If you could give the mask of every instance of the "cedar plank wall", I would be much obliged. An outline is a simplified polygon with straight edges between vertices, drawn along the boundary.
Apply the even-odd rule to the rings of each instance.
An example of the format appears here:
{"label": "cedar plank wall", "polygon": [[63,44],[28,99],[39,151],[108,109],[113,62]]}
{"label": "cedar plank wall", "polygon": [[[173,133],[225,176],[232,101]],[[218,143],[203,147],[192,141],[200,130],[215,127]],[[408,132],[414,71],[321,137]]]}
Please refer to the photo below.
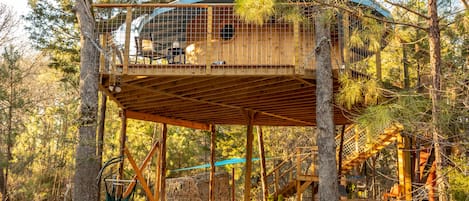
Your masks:
{"label": "cedar plank wall", "polygon": [[[186,43],[186,47],[193,46],[193,51],[186,51],[188,64],[206,64],[206,54],[210,52],[211,62],[220,61],[224,61],[229,65],[294,65],[294,57],[295,53],[294,49],[293,24],[280,21],[266,23],[262,26],[243,23],[233,14],[232,9],[215,7],[213,13],[213,18],[212,39],[211,43],[212,50],[208,52],[206,42],[206,17],[205,13],[200,15],[187,24]],[[300,30],[300,44],[299,48],[300,54],[299,65],[302,66],[306,63],[304,67],[309,69],[314,68],[314,55],[309,59],[307,59],[314,47],[315,40],[314,35],[314,29],[308,25],[301,25]],[[221,30],[225,24],[232,24],[234,28],[234,37],[228,41],[221,38]],[[332,41],[332,60],[334,68],[336,68],[339,60],[339,52],[337,39]]]}

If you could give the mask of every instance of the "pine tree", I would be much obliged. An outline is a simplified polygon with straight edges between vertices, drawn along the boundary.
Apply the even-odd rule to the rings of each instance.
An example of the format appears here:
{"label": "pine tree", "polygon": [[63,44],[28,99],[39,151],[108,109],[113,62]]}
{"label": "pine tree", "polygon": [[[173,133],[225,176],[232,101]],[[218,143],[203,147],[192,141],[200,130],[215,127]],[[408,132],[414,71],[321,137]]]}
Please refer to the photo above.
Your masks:
{"label": "pine tree", "polygon": [[99,166],[96,151],[96,134],[97,122],[98,100],[98,56],[99,52],[93,44],[97,37],[95,35],[95,23],[94,18],[91,13],[91,6],[90,1],[84,0],[76,0],[76,13],[78,20],[81,33],[80,77],[80,111],[78,140],[78,144],[76,150],[75,162],[76,166],[74,181],[73,196],[74,200],[97,200],[99,187],[96,184],[95,179],[99,171]]}

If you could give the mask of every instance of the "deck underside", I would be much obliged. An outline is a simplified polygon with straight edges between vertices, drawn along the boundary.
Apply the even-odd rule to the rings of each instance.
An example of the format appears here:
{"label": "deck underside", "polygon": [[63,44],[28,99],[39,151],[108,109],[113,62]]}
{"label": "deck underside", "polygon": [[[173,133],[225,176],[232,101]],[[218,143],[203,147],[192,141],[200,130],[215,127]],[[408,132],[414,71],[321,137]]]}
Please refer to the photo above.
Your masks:
{"label": "deck underside", "polygon": [[[284,66],[277,68],[247,68],[231,71],[226,69],[218,71],[216,67],[212,67],[210,75],[206,73],[207,69],[195,66],[191,67],[174,66],[165,68],[151,68],[139,66],[129,66],[128,75],[113,77],[107,74],[103,74],[101,88],[128,113],[129,118],[164,122],[182,125],[190,127],[201,128],[200,126],[190,126],[190,123],[199,124],[219,124],[242,125],[247,124],[246,115],[248,111],[256,112],[255,125],[289,126],[313,126],[317,123],[315,111],[316,103],[314,72],[304,72],[300,75],[296,74],[293,66]],[[350,123],[342,109],[334,108],[334,120],[336,124],[345,124]],[[122,89],[119,93],[109,91],[109,85],[116,85]],[[338,91],[337,72],[334,72],[334,92]]]}

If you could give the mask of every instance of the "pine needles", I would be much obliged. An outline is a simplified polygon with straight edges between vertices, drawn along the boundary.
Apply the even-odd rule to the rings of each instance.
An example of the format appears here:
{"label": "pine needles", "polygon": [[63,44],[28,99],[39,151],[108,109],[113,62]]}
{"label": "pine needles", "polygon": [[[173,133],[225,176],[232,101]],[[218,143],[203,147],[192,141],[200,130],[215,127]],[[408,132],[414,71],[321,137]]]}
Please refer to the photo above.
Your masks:
{"label": "pine needles", "polygon": [[238,15],[247,22],[256,24],[261,25],[266,21],[274,14],[274,10],[275,0],[236,0],[235,3],[236,3],[235,8],[235,13]]}

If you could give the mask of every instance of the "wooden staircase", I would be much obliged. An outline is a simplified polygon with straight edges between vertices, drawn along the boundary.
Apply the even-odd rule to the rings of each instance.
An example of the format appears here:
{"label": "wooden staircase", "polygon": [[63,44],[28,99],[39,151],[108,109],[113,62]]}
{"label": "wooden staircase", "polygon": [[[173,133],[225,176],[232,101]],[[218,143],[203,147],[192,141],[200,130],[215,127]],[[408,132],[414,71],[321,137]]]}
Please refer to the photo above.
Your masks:
{"label": "wooden staircase", "polygon": [[[302,194],[311,184],[316,189],[318,182],[318,177],[316,171],[317,146],[312,147],[300,147],[296,148],[296,153],[291,155],[287,159],[276,165],[274,169],[267,175],[267,190],[276,201],[279,196],[286,197],[297,196],[298,201]],[[373,155],[394,141],[401,130],[403,126],[393,125],[386,129],[381,133],[374,136],[368,136],[364,130],[358,129],[354,124],[344,129],[343,138],[340,133],[336,138],[337,154],[337,158],[342,157],[342,166],[340,169],[342,175],[348,173],[355,166],[364,162],[369,157]]]}
{"label": "wooden staircase", "polygon": [[311,184],[317,183],[318,179],[315,173],[315,162],[317,155],[317,146],[312,147],[300,147],[296,148],[296,152],[289,157],[285,160],[275,166],[274,170],[267,174],[267,188],[269,192],[274,192],[270,194],[275,198],[277,198],[280,196],[286,197],[290,197],[300,192],[299,195],[305,191]]}
{"label": "wooden staircase", "polygon": [[342,154],[340,154],[341,140],[341,135],[336,136],[337,158],[342,157],[342,161],[341,174],[346,174],[357,165],[363,163],[365,160],[373,155],[396,140],[397,136],[403,128],[401,125],[393,125],[387,128],[381,133],[376,134],[368,136],[365,130],[360,129],[353,125],[351,125],[345,129],[342,145]]}

